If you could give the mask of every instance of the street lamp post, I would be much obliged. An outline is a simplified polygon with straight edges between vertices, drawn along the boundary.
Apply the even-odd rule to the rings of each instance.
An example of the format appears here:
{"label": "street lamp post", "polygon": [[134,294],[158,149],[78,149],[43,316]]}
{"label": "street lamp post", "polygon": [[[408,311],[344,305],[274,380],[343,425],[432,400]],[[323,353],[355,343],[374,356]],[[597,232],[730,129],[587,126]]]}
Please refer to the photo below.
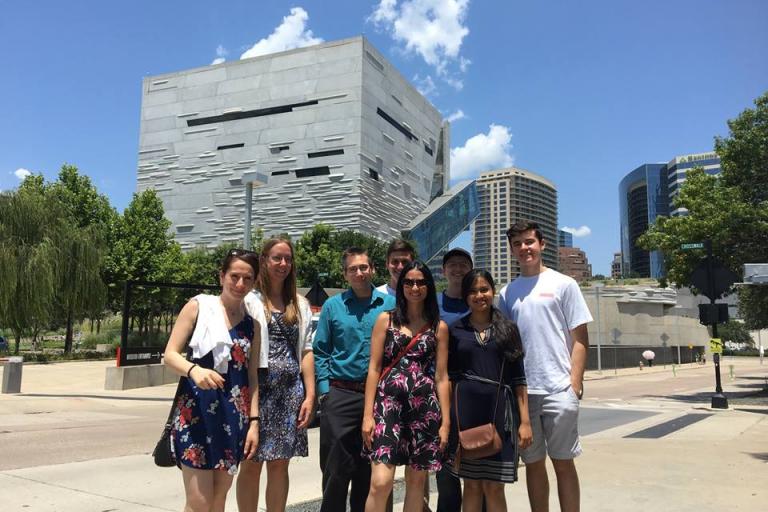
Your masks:
{"label": "street lamp post", "polygon": [[596,282],[592,285],[595,289],[596,295],[596,316],[597,338],[597,358],[598,372],[602,374],[601,349],[601,335],[602,329],[601,329],[600,306],[600,289],[606,285],[601,282]]}
{"label": "street lamp post", "polygon": [[267,184],[268,178],[266,175],[257,172],[253,172],[248,174],[244,174],[242,178],[242,182],[245,186],[245,210],[243,246],[247,250],[251,250],[252,213],[252,206],[253,202],[252,198],[253,194],[253,188]]}

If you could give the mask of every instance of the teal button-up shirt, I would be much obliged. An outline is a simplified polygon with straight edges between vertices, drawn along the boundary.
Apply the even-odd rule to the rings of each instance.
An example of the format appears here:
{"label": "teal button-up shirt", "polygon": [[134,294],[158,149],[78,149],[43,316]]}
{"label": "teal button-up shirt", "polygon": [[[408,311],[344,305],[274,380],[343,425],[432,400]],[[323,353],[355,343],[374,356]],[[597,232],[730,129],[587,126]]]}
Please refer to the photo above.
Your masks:
{"label": "teal button-up shirt", "polygon": [[368,298],[360,300],[350,289],[329,299],[324,303],[313,340],[313,347],[318,394],[328,393],[330,379],[346,380],[363,382],[367,376],[370,354],[370,341],[372,330],[377,318],[381,312],[393,309],[395,305],[395,298],[372,288],[372,295]]}

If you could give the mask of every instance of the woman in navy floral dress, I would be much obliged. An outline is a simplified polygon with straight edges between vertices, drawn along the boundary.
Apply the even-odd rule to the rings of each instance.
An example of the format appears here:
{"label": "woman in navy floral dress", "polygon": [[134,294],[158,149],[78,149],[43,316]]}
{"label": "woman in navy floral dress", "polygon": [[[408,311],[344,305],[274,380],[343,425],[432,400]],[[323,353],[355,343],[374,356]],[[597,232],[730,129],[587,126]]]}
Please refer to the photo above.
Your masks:
{"label": "woman in navy floral dress", "polygon": [[[223,260],[220,276],[222,291],[220,296],[198,295],[183,307],[175,324],[164,354],[165,363],[179,374],[187,376],[178,399],[171,432],[172,444],[177,462],[182,471],[186,496],[185,511],[224,511],[226,496],[241,459],[255,453],[258,443],[258,359],[259,335],[250,316],[245,313],[244,297],[252,288],[256,272],[256,257],[252,252],[234,249]],[[192,356],[188,361],[182,354],[188,349]]]}
{"label": "woman in navy floral dress", "polygon": [[[384,511],[392,487],[396,465],[405,465],[406,491],[404,512],[421,512],[423,505],[423,491],[428,472],[441,469],[450,427],[450,386],[447,374],[448,344],[448,327],[440,320],[434,281],[430,271],[423,263],[416,261],[408,264],[401,272],[396,289],[396,308],[379,316],[372,332],[369,370],[366,385],[362,433],[366,452],[372,463],[371,485],[366,505],[366,512]],[[435,364],[434,378],[429,369]]]}

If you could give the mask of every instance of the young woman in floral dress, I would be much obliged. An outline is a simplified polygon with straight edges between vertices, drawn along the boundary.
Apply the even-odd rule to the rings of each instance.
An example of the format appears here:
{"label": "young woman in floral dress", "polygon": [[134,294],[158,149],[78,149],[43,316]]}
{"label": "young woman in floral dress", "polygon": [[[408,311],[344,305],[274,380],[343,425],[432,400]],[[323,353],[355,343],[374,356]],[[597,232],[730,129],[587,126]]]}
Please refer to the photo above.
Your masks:
{"label": "young woman in floral dress", "polygon": [[[220,296],[197,295],[183,307],[173,329],[164,354],[165,363],[179,374],[187,376],[177,401],[171,434],[174,453],[182,472],[186,497],[185,512],[209,511],[224,512],[226,496],[241,459],[254,453],[258,444],[258,359],[259,335],[252,319],[245,312],[244,297],[252,289],[256,274],[256,256],[249,251],[235,249],[229,252],[222,263],[220,278],[222,289]],[[192,354],[189,360],[182,355],[188,350]]]}
{"label": "young woman in floral dress", "polygon": [[262,326],[262,358],[259,376],[260,408],[262,415],[258,448],[251,459],[243,461],[237,483],[237,498],[239,511],[258,511],[260,474],[266,462],[267,482],[265,495],[266,509],[272,512],[285,511],[289,487],[288,467],[291,457],[308,457],[308,443],[307,428],[311,419],[315,395],[314,361],[311,342],[311,311],[308,301],[297,293],[293,246],[290,241],[274,237],[264,242],[259,258],[259,274],[256,281],[256,290],[245,298],[247,309]]}
{"label": "young woman in floral dress", "polygon": [[[448,327],[439,317],[434,281],[430,271],[423,263],[416,261],[408,264],[401,272],[396,289],[396,308],[379,316],[372,332],[369,369],[365,391],[365,403],[362,432],[365,449],[372,463],[371,485],[365,512],[383,512],[392,487],[396,465],[405,465],[406,491],[404,512],[421,512],[423,508],[423,491],[428,472],[440,470],[450,428],[450,386],[447,374],[448,346]],[[429,369],[436,362],[434,378]]]}

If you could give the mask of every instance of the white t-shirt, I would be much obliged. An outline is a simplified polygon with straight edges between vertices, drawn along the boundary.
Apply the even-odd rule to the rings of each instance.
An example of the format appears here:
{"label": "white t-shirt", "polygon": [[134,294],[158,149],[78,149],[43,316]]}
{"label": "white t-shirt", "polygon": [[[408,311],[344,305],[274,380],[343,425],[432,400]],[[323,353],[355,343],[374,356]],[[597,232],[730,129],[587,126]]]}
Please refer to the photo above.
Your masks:
{"label": "white t-shirt", "polygon": [[396,291],[395,289],[390,287],[388,282],[382,285],[377,287],[376,286],[376,290],[394,297],[396,296]]}
{"label": "white t-shirt", "polygon": [[576,280],[550,269],[545,269],[541,274],[529,277],[519,277],[500,290],[499,309],[509,318],[518,324],[525,352],[524,362],[529,394],[551,394],[566,390],[570,385],[571,357],[573,342],[569,331],[593,320]]}

